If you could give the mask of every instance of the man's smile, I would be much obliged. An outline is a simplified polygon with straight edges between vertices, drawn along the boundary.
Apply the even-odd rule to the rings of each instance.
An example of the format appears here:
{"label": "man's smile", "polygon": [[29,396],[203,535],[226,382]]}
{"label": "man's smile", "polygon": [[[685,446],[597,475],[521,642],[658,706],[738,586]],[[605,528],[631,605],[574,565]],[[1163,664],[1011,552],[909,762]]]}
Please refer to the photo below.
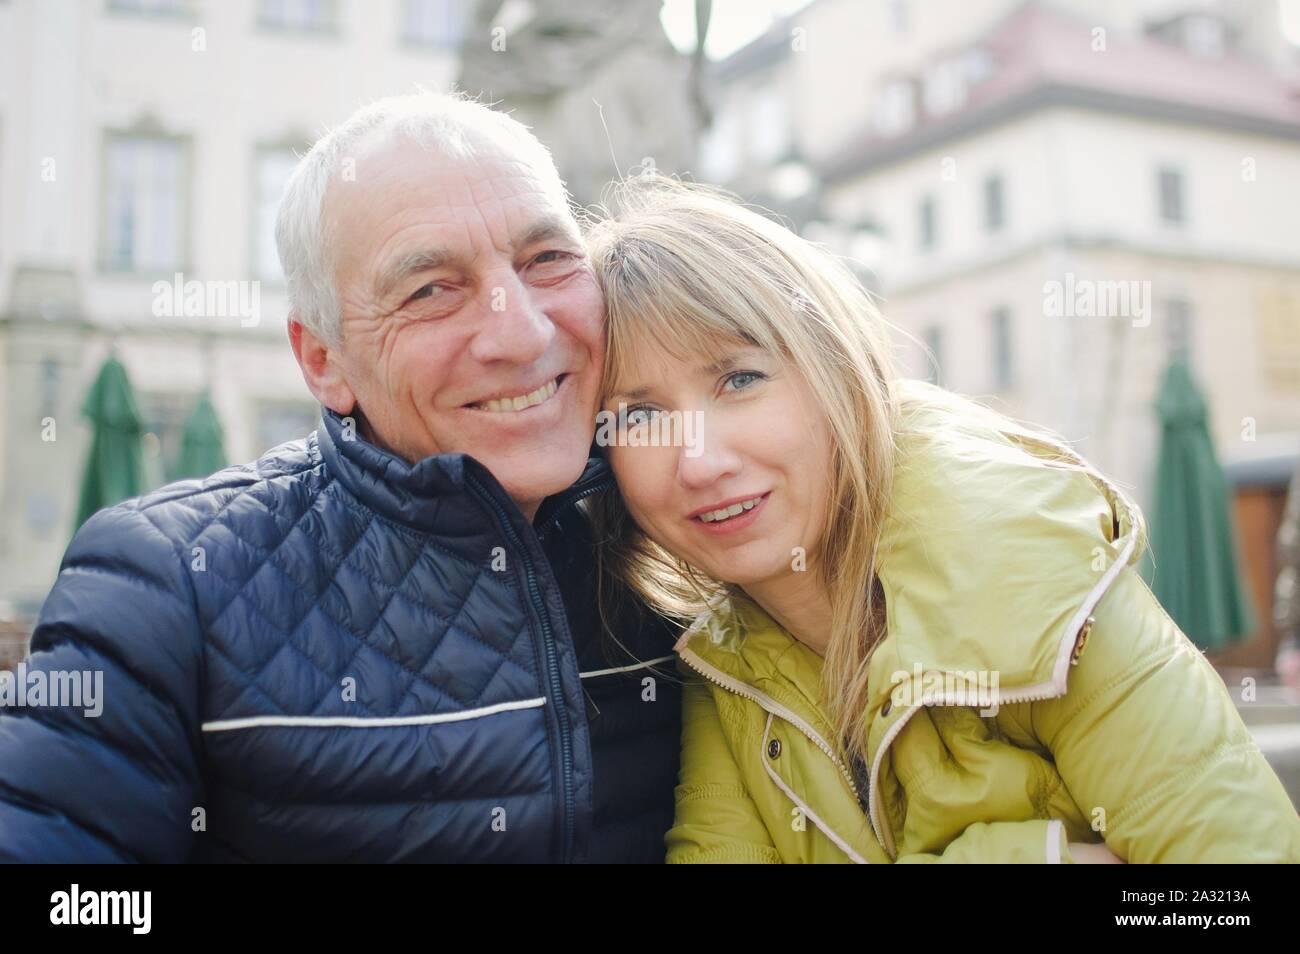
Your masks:
{"label": "man's smile", "polygon": [[509,394],[487,398],[464,405],[467,409],[497,413],[514,413],[524,411],[548,402],[556,394],[563,383],[569,377],[568,373],[562,373],[538,387],[523,393]]}

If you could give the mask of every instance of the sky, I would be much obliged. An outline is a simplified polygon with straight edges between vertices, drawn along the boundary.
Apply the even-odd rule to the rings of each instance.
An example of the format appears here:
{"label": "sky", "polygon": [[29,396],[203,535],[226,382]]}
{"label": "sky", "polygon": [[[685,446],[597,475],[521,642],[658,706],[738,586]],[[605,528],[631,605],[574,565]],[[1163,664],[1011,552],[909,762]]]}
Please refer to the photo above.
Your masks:
{"label": "sky", "polygon": [[[714,0],[713,9],[706,49],[707,56],[711,59],[723,58],[762,34],[775,20],[807,6],[811,0]],[[670,40],[680,51],[692,51],[695,45],[694,0],[665,0],[661,13],[661,21]]]}
{"label": "sky", "polygon": [[1281,28],[1284,34],[1293,44],[1300,44],[1300,0],[1281,0],[1280,9]]}

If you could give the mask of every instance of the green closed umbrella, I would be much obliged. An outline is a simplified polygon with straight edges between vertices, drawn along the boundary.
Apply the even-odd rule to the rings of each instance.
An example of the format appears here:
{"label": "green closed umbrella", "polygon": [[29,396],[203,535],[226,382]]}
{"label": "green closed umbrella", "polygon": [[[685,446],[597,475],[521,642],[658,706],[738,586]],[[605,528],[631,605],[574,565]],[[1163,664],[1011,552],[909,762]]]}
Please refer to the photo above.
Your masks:
{"label": "green closed umbrella", "polygon": [[1238,575],[1227,485],[1208,432],[1206,403],[1182,357],[1170,363],[1156,405],[1162,430],[1157,464],[1151,525],[1151,549],[1144,570],[1155,595],[1182,630],[1203,650],[1221,648],[1254,629],[1253,613]]}
{"label": "green closed umbrella", "polygon": [[181,451],[171,475],[171,479],[198,478],[206,477],[226,467],[227,461],[224,445],[224,432],[209,395],[205,390],[188,418],[182,436]]}
{"label": "green closed umbrella", "polygon": [[125,367],[111,354],[103,365],[83,404],[82,413],[93,425],[93,438],[82,481],[76,524],[78,528],[97,511],[145,492],[142,444],[143,424]]}

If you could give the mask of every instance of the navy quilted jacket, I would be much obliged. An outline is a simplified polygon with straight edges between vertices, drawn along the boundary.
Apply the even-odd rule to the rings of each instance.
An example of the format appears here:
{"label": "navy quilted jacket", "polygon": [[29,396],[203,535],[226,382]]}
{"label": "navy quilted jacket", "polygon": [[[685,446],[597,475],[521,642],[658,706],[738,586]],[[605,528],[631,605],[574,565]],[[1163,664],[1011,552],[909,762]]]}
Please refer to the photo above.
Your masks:
{"label": "navy quilted jacket", "polygon": [[594,459],[577,485],[544,502],[531,526],[487,470],[466,455],[438,455],[412,466],[358,438],[347,441],[339,418],[328,412],[313,436],[273,450],[255,464],[175,486],[99,513],[76,534],[33,636],[29,668],[46,672],[103,670],[103,713],[93,718],[72,707],[9,707],[0,718],[0,860],[65,861],[662,861],[678,764],[681,692],[670,661],[672,633],[634,606],[615,621],[618,648],[599,636],[590,534],[580,500],[613,486],[607,467]]}

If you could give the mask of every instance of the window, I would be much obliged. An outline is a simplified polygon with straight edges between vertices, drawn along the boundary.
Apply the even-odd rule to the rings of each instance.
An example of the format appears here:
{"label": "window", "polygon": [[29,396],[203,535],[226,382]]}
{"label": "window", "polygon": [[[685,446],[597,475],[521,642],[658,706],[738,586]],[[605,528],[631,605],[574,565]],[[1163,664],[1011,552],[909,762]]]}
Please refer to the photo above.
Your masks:
{"label": "window", "polygon": [[109,0],[108,9],[113,12],[120,12],[159,15],[170,15],[186,13],[188,0]]}
{"label": "window", "polygon": [[145,430],[142,436],[143,459],[146,483],[152,488],[161,486],[173,478],[183,439],[184,429],[195,400],[194,395],[177,392],[143,392],[138,397],[138,406]]}
{"label": "window", "polygon": [[469,19],[470,5],[466,0],[403,0],[402,40],[413,45],[440,48],[457,48],[463,40]]}
{"label": "window", "polygon": [[1183,225],[1185,221],[1184,181],[1181,171],[1169,168],[1158,169],[1158,195],[1160,220],[1166,225]]}
{"label": "window", "polygon": [[994,63],[992,55],[986,50],[978,46],[967,50],[960,58],[964,78],[968,88],[976,86],[990,78],[994,71]]}
{"label": "window", "polygon": [[931,196],[925,196],[918,205],[918,221],[919,245],[922,250],[930,250],[936,247],[937,241],[937,216],[935,199]]}
{"label": "window", "polygon": [[1014,385],[1014,362],[1011,317],[1009,309],[1001,307],[994,310],[990,316],[992,351],[993,382],[995,390],[1006,390]]}
{"label": "window", "polygon": [[911,79],[899,78],[887,82],[877,96],[874,105],[874,121],[877,132],[882,136],[891,137],[903,133],[914,124],[916,111],[916,94],[915,85]]}
{"label": "window", "polygon": [[336,11],[334,0],[260,0],[258,22],[261,27],[280,30],[310,32],[328,32],[335,28]]}
{"label": "window", "polygon": [[255,277],[259,280],[277,283],[284,282],[275,241],[275,223],[280,201],[289,177],[297,163],[297,156],[289,148],[265,148],[258,150],[256,162],[256,189],[254,265]]}
{"label": "window", "polygon": [[1184,23],[1184,41],[1188,50],[1199,56],[1210,58],[1218,58],[1223,56],[1227,45],[1227,30],[1224,21],[1214,16],[1192,15],[1187,17]]}
{"label": "window", "polygon": [[751,104],[751,121],[750,134],[752,159],[764,165],[778,161],[789,149],[789,128],[784,102],[780,91],[773,86],[766,86],[756,93]]}
{"label": "window", "polygon": [[59,362],[53,358],[46,358],[41,361],[40,405],[42,418],[49,417],[57,417],[59,412],[61,392],[61,371]]}
{"label": "window", "polygon": [[1295,319],[1300,312],[1300,294],[1279,283],[1268,287],[1259,288],[1255,294],[1255,334],[1263,381],[1269,393],[1279,396],[1300,397],[1300,323]]}
{"label": "window", "polygon": [[701,149],[701,165],[707,178],[721,182],[729,181],[738,172],[740,164],[740,139],[742,131],[736,111],[731,109],[722,109],[716,114],[713,124],[704,136]]}
{"label": "window", "polygon": [[163,137],[112,133],[107,137],[101,261],[104,268],[113,271],[151,272],[183,268],[187,231],[185,200],[188,170],[188,147],[183,140]]}
{"label": "window", "polygon": [[909,26],[908,9],[908,0],[889,0],[887,5],[889,22],[892,30],[897,33],[903,33],[907,31]]}
{"label": "window", "polygon": [[924,331],[923,339],[926,350],[925,359],[927,366],[927,380],[935,384],[942,384],[943,338],[943,331],[938,325],[932,325]]}
{"label": "window", "polygon": [[965,102],[966,94],[965,62],[960,58],[950,58],[933,66],[925,73],[923,95],[926,112],[932,116],[941,116],[957,109]]}
{"label": "window", "polygon": [[1173,299],[1166,302],[1166,336],[1166,344],[1170,358],[1181,358],[1191,363],[1192,330],[1192,313],[1190,303],[1181,299]]}
{"label": "window", "polygon": [[986,231],[992,233],[1000,231],[1003,227],[1005,219],[1004,214],[1004,200],[1003,179],[997,175],[992,175],[985,179],[983,190],[984,222]]}

